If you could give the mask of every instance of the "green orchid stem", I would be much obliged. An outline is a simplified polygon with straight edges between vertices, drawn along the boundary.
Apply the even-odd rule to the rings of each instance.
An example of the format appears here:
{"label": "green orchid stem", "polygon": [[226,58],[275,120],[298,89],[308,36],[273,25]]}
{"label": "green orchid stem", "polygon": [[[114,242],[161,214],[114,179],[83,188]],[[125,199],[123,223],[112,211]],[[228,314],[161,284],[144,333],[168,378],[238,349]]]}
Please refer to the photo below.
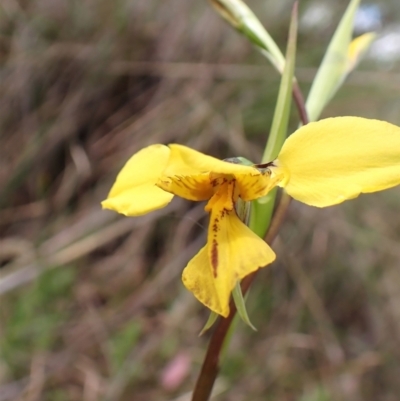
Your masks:
{"label": "green orchid stem", "polygon": [[[230,313],[228,317],[219,320],[211,338],[199,377],[193,392],[192,401],[206,401],[210,398],[213,386],[219,371],[219,362],[222,349],[228,332],[236,313],[235,303],[231,301],[230,306]],[[277,235],[286,215],[291,199],[291,197],[285,193],[283,193],[264,240],[271,245]],[[241,287],[243,295],[248,291],[257,273],[256,272],[244,278],[241,283]]]}

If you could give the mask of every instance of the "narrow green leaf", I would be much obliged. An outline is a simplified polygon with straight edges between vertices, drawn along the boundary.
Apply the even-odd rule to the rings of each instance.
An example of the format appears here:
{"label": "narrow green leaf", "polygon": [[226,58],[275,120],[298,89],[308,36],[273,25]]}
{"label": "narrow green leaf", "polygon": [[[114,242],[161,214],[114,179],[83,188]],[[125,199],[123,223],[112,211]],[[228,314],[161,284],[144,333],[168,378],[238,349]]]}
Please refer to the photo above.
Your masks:
{"label": "narrow green leaf", "polygon": [[[295,3],[292,13],[286,56],[286,62],[282,77],[276,106],[271,129],[266,148],[261,162],[264,163],[274,160],[277,156],[286,138],[292,95],[292,86],[294,75],[294,71],[296,52],[297,28],[297,3]],[[273,190],[267,196],[252,202],[252,211],[250,221],[250,228],[258,235],[263,237],[269,225],[272,214],[275,198],[277,191]]]}
{"label": "narrow green leaf", "polygon": [[316,121],[319,117],[322,111],[331,98],[332,98],[343,81],[345,76],[348,63],[348,51],[351,40],[355,13],[358,7],[360,0],[351,0],[333,36],[314,80],[306,103],[306,107],[310,121]]}
{"label": "narrow green leaf", "polygon": [[241,0],[209,0],[215,9],[220,15],[223,18],[238,31],[249,39],[253,44],[257,46],[260,50],[270,61],[275,68],[281,73],[283,71],[285,63],[285,58],[277,45],[271,36],[248,6]]}
{"label": "narrow green leaf", "polygon": [[238,314],[243,321],[254,330],[257,331],[253,324],[251,322],[247,313],[245,302],[241,289],[240,284],[238,281],[235,287],[232,292],[233,299],[237,310]]}
{"label": "narrow green leaf", "polygon": [[262,160],[262,164],[271,161],[276,158],[286,138],[287,129],[292,97],[292,85],[293,81],[296,51],[297,29],[297,3],[295,3],[291,20],[287,49],[287,62],[282,77],[276,106],[271,129],[267,145]]}
{"label": "narrow green leaf", "polygon": [[216,321],[219,316],[218,314],[212,311],[210,311],[210,314],[208,319],[205,325],[199,334],[199,336],[203,335],[206,331],[210,329]]}

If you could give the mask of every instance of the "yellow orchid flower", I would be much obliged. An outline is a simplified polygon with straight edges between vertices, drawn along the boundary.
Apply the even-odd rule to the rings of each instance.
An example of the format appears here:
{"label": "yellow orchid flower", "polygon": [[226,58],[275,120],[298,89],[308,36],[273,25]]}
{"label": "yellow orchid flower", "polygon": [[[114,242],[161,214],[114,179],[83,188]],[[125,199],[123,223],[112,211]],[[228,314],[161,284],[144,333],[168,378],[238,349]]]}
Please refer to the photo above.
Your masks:
{"label": "yellow orchid flower", "polygon": [[182,278],[185,285],[200,301],[213,311],[225,317],[229,315],[229,301],[231,293],[236,283],[249,274],[271,263],[275,258],[275,254],[266,243],[249,229],[238,217],[235,210],[237,200],[250,201],[266,195],[275,186],[283,187],[291,197],[313,206],[324,207],[336,204],[364,193],[379,191],[400,184],[400,128],[386,122],[355,117],[336,117],[314,122],[302,127],[286,140],[277,159],[266,164],[249,166],[221,161],[181,145],[152,145],[136,153],[127,163],[119,174],[106,200],[102,202],[103,208],[111,209],[128,216],[138,216],[166,206],[175,195],[194,201],[209,200],[204,209],[210,214],[207,243],[184,269]]}

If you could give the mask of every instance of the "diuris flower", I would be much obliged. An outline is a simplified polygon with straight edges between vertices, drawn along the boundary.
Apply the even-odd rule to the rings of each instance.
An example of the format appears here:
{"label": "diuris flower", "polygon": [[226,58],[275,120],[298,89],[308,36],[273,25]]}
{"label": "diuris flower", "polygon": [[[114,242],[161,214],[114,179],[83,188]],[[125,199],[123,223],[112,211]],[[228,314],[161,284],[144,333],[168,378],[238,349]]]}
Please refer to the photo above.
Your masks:
{"label": "diuris flower", "polygon": [[277,159],[266,165],[248,166],[221,161],[181,145],[152,145],[136,153],[121,170],[106,200],[102,202],[102,206],[129,216],[138,216],[166,206],[175,195],[194,201],[208,201],[204,209],[210,214],[207,243],[184,269],[182,278],[185,285],[199,300],[213,311],[223,316],[229,315],[229,300],[232,289],[242,278],[273,261],[276,255],[266,243],[249,229],[237,216],[235,204],[238,200],[249,201],[265,196],[274,186],[283,186],[290,196],[312,206],[324,207],[336,204],[364,193],[382,190],[400,184],[400,128],[385,122],[354,117],[339,117],[319,121],[302,127],[286,140]]}
{"label": "diuris flower", "polygon": [[269,170],[260,170],[255,167],[229,163],[203,154],[184,146],[173,144],[168,146],[157,144],[143,149],[132,157],[121,171],[107,199],[102,203],[103,207],[115,210],[129,216],[142,214],[163,207],[171,201],[173,194],[190,200],[199,201],[209,200],[204,210],[210,212],[210,220],[207,245],[187,264],[182,276],[185,286],[204,304],[217,313],[227,317],[229,311],[229,297],[236,282],[260,267],[270,264],[275,258],[275,254],[267,244],[247,227],[238,217],[235,210],[235,204],[238,199],[249,201],[266,195],[276,182],[276,178],[272,178]]}

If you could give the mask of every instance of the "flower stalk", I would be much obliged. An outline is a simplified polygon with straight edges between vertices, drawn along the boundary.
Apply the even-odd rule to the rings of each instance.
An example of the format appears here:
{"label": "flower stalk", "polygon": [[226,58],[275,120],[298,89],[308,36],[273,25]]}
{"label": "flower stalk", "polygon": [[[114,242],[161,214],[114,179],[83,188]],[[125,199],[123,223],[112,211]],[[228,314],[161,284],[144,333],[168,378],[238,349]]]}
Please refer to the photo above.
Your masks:
{"label": "flower stalk", "polygon": [[[278,154],[286,137],[292,92],[297,101],[299,115],[303,117],[303,125],[308,122],[304,101],[298,86],[292,87],[294,72],[297,31],[297,1],[293,6],[287,52],[287,61],[284,68],[270,135],[262,160],[264,163],[273,160]],[[213,386],[219,371],[220,356],[233,320],[237,310],[245,322],[252,327],[247,312],[243,318],[243,311],[237,309],[237,305],[243,305],[245,312],[243,297],[249,289],[257,273],[253,272],[242,280],[239,293],[243,303],[237,302],[238,290],[233,292],[233,301],[230,306],[230,313],[228,317],[220,319],[210,341],[204,361],[192,397],[192,401],[207,401],[211,395]],[[272,213],[276,195],[276,188],[267,195],[268,202],[261,203],[253,200],[253,210],[251,214],[250,228],[261,237],[266,230],[265,240],[270,246],[278,233],[280,227],[284,220],[291,198],[288,194],[283,194],[271,222]],[[263,223],[265,228],[260,226],[259,221]]]}

